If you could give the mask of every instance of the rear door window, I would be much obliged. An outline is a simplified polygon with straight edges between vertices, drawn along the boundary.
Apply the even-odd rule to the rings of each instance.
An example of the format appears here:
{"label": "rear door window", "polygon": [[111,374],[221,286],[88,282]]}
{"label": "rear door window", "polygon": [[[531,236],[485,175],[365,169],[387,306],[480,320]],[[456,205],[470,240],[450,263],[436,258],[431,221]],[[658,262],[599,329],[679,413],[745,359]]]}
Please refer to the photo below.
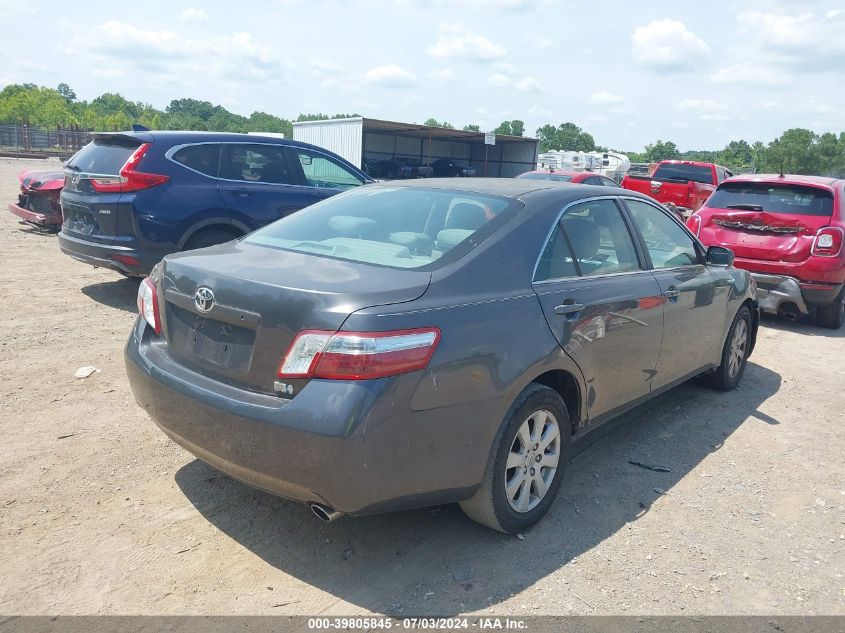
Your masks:
{"label": "rear door window", "polygon": [[581,275],[588,276],[634,271],[640,269],[639,263],[633,241],[616,203],[608,198],[576,204],[566,209],[560,223],[577,260],[577,267]]}
{"label": "rear door window", "polygon": [[72,170],[87,174],[118,175],[121,169],[136,149],[141,145],[140,141],[126,137],[104,137],[96,139],[84,147],[66,163],[65,167]]}
{"label": "rear door window", "polygon": [[301,148],[292,148],[295,154],[303,172],[306,185],[315,187],[344,190],[364,184],[364,182],[360,177],[338,161],[326,155],[313,151]]}
{"label": "rear door window", "polygon": [[229,180],[273,184],[296,185],[300,184],[297,174],[290,166],[285,146],[268,144],[253,144],[225,143],[223,147],[223,159],[221,165],[220,177]]}
{"label": "rear door window", "polygon": [[833,212],[833,193],[828,190],[809,186],[755,182],[726,182],[719,187],[706,202],[709,208],[763,211],[770,213],[791,214],[819,216],[831,216]]}
{"label": "rear door window", "polygon": [[570,247],[565,236],[558,225],[554,230],[551,237],[544,250],[537,265],[533,281],[546,281],[578,276],[575,260]]}
{"label": "rear door window", "polygon": [[625,203],[635,224],[642,236],[655,269],[672,268],[689,265],[698,265],[703,263],[701,257],[693,239],[687,231],[665,213],[653,205],[637,200],[626,200]]}
{"label": "rear door window", "polygon": [[220,159],[220,143],[206,143],[185,146],[173,153],[171,159],[187,168],[212,177],[217,177]]}

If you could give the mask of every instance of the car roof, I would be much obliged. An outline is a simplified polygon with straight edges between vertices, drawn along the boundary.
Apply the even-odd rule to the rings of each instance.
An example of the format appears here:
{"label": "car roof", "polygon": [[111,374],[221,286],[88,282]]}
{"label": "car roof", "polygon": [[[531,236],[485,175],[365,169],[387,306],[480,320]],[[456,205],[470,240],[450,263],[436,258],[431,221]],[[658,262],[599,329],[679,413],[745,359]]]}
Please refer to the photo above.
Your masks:
{"label": "car roof", "polygon": [[95,132],[92,136],[118,136],[135,138],[144,142],[153,142],[157,139],[173,143],[184,142],[195,142],[205,139],[224,142],[229,141],[268,143],[279,143],[299,147],[320,149],[324,151],[330,151],[311,144],[289,139],[250,133],[202,131],[192,130],[141,130],[137,131],[103,132]]}
{"label": "car roof", "polygon": [[823,176],[784,174],[745,174],[733,176],[724,182],[762,182],[778,184],[785,184],[817,186],[822,186],[830,188],[834,187],[839,183],[845,183],[845,180]]}
{"label": "car roof", "polygon": [[[516,198],[537,192],[556,190],[563,193],[560,199],[573,200],[598,196],[606,196],[611,189],[614,195],[620,195],[620,189],[593,185],[586,185],[547,180],[507,178],[429,178],[409,180],[380,182],[370,186],[401,187],[410,187],[456,191]],[[651,200],[646,196],[625,189],[623,195]]]}

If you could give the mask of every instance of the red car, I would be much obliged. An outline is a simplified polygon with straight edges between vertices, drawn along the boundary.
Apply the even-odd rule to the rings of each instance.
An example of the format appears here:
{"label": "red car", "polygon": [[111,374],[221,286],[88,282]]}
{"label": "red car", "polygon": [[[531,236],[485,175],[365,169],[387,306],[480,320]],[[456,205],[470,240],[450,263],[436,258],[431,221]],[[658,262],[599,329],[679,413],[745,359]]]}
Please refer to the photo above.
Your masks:
{"label": "red car", "polygon": [[528,179],[567,182],[586,184],[619,188],[621,186],[612,179],[590,172],[574,172],[547,170],[538,170],[523,173],[516,177],[519,179]]}
{"label": "red car", "polygon": [[671,206],[683,217],[687,217],[703,205],[719,184],[733,174],[725,168],[711,163],[694,161],[664,160],[659,163],[651,176],[626,175],[622,182],[622,187],[648,195],[664,205]]}
{"label": "red car", "polygon": [[59,198],[64,184],[64,173],[60,170],[39,171],[25,170],[19,174],[20,190],[17,203],[8,203],[9,211],[28,223],[47,228],[58,230],[62,223],[62,218]]}
{"label": "red car", "polygon": [[845,249],[842,244],[845,233],[845,180],[813,176],[789,175],[747,175],[730,178],[720,185],[702,208],[688,219],[687,224],[706,246],[716,245],[731,248],[736,256],[735,265],[751,272],[758,286],[757,297],[762,310],[795,320],[799,314],[814,316],[821,326],[837,330],[845,319]]}

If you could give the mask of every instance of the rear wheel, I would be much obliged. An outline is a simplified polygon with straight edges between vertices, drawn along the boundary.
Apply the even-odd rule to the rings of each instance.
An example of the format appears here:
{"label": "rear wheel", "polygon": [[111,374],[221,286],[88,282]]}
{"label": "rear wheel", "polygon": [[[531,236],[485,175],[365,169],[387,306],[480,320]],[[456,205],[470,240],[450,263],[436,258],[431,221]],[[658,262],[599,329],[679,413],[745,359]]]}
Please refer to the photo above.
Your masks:
{"label": "rear wheel", "polygon": [[482,483],[474,497],[460,503],[464,512],[472,519],[490,528],[507,533],[516,533],[530,528],[545,515],[555,498],[567,463],[570,440],[570,419],[564,403],[559,394],[551,388],[533,383],[521,393],[505,418]]}
{"label": "rear wheel", "polygon": [[186,243],[183,250],[192,250],[224,243],[233,240],[239,236],[225,229],[205,229],[201,230],[192,236]]}
{"label": "rear wheel", "polygon": [[845,320],[845,287],[843,287],[836,299],[830,305],[818,307],[816,318],[817,324],[823,327],[835,330],[840,328]]}
{"label": "rear wheel", "polygon": [[746,306],[741,306],[732,324],[725,341],[720,365],[713,374],[708,377],[710,385],[724,391],[731,391],[737,387],[745,370],[752,343],[752,328],[753,324],[750,309]]}

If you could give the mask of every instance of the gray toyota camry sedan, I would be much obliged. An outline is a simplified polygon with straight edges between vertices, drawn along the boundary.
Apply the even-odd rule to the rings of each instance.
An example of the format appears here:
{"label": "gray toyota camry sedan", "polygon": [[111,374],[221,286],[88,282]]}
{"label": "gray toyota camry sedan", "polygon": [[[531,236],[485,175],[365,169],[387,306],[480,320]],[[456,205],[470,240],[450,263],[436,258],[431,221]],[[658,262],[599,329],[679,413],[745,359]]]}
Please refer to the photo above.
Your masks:
{"label": "gray toyota camry sedan", "polygon": [[139,317],[126,346],[126,365],[135,399],[169,437],[205,462],[252,486],[305,503],[323,520],[458,501],[470,518],[499,531],[518,532],[537,522],[551,506],[573,449],[615,416],[699,374],[723,391],[737,386],[755,342],[758,319],[754,285],[747,272],[732,268],[732,252],[716,246],[706,250],[676,218],[649,198],[617,189],[542,181],[462,178],[370,184],[331,198],[227,244],[167,256],[141,284],[138,297]]}

